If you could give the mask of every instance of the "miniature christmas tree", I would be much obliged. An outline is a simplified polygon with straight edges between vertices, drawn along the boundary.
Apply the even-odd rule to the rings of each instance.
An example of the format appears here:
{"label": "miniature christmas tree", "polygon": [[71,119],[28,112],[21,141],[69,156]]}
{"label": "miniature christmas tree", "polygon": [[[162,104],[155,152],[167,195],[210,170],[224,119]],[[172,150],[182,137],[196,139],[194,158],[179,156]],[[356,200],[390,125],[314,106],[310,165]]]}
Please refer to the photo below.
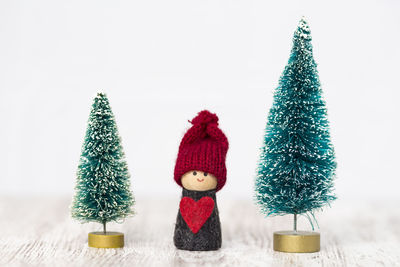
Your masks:
{"label": "miniature christmas tree", "polygon": [[115,120],[106,95],[102,93],[98,93],[92,106],[77,173],[76,193],[71,208],[72,217],[82,222],[98,222],[102,224],[104,235],[106,234],[106,223],[112,221],[116,221],[133,214],[132,206],[134,202],[133,196],[130,190],[130,178]]}
{"label": "miniature christmas tree", "polygon": [[290,214],[294,214],[294,231],[297,231],[297,215],[305,215],[311,223],[315,211],[332,202],[336,198],[332,192],[336,166],[333,146],[330,140],[329,127],[325,102],[322,97],[322,91],[315,62],[313,58],[310,29],[303,17],[294,34],[293,46],[289,60],[280,79],[279,84],[274,95],[274,101],[269,114],[264,143],[255,184],[257,202],[265,214],[269,216]]}

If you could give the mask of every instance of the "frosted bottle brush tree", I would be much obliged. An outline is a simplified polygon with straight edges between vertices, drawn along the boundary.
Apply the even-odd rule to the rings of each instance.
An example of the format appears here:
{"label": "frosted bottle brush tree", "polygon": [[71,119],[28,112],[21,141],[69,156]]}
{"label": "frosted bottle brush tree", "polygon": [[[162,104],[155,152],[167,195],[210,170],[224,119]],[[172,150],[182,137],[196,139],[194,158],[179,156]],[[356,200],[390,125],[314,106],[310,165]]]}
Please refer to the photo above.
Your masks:
{"label": "frosted bottle brush tree", "polygon": [[293,230],[297,232],[297,215],[305,215],[309,220],[313,229],[314,211],[319,209],[336,199],[332,192],[336,166],[334,149],[330,140],[329,127],[325,102],[322,97],[322,92],[316,64],[313,57],[310,29],[306,21],[302,18],[294,34],[292,51],[288,63],[281,76],[274,95],[274,100],[268,116],[268,120],[255,184],[256,200],[264,213],[269,216],[290,214],[294,214],[294,223]]}
{"label": "frosted bottle brush tree", "polygon": [[104,234],[106,234],[106,224],[111,221],[117,221],[133,214],[132,207],[134,203],[134,199],[130,187],[130,177],[124,155],[114,116],[110,107],[109,101],[104,93],[98,93],[94,100],[91,110],[77,173],[76,192],[71,209],[72,217],[82,222],[98,222],[102,224]]}

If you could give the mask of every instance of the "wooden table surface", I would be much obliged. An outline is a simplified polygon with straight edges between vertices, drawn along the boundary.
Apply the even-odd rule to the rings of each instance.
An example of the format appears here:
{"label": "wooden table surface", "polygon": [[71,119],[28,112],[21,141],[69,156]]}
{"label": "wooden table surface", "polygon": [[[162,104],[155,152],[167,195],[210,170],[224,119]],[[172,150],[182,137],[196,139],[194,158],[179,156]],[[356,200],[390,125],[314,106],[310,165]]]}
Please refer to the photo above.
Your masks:
{"label": "wooden table surface", "polygon": [[[125,247],[121,249],[103,249],[87,248],[87,232],[101,230],[101,225],[96,223],[80,224],[72,220],[69,215],[70,198],[60,197],[0,197],[0,266],[192,266],[368,266],[400,266],[400,214],[399,201],[350,201],[338,200],[332,206],[317,214],[321,236],[321,252],[306,254],[293,254],[274,252],[272,248],[272,231],[291,229],[292,220],[290,216],[267,218],[259,214],[251,199],[236,199],[219,196],[218,201],[222,227],[223,241],[222,247],[219,251],[207,252],[191,252],[175,250],[172,240],[175,220],[178,209],[179,197],[152,199],[147,197],[137,198],[136,210],[137,214],[121,223],[110,223],[107,229],[125,232]],[[299,230],[310,230],[306,219],[299,217]]]}

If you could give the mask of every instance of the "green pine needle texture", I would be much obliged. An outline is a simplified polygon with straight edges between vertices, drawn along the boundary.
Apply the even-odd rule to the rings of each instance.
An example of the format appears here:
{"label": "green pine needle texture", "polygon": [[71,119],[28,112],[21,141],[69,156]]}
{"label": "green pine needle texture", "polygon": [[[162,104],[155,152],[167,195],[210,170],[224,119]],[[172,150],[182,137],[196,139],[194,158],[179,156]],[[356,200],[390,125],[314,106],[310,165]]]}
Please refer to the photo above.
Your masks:
{"label": "green pine needle texture", "polygon": [[86,133],[77,172],[76,191],[71,208],[72,217],[82,222],[94,222],[105,223],[111,221],[118,221],[130,215],[133,215],[132,207],[134,203],[133,193],[130,190],[130,178],[115,120],[108,100],[105,94],[99,93],[94,100],[90,114]]}
{"label": "green pine needle texture", "polygon": [[284,70],[274,95],[274,101],[269,113],[265,136],[258,168],[258,172],[255,182],[256,200],[264,214],[269,215],[302,214],[306,216],[312,224],[312,217],[315,221],[314,211],[328,204],[336,198],[332,192],[336,166],[334,149],[330,139],[329,126],[325,101],[322,97],[322,91],[315,62],[313,57],[310,28],[303,18],[294,34],[292,51],[287,65]]}

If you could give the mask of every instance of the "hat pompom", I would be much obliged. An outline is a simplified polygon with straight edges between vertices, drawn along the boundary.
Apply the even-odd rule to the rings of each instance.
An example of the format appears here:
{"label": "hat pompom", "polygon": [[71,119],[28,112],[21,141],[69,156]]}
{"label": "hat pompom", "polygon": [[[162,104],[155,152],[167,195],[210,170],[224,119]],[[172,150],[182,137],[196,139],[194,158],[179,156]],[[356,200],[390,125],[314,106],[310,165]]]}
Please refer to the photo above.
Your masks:
{"label": "hat pompom", "polygon": [[218,120],[219,120],[217,115],[208,111],[209,110],[204,110],[200,112],[199,112],[197,116],[191,121],[190,121],[193,125],[197,125],[201,124],[205,125],[213,123],[217,125],[218,125]]}

